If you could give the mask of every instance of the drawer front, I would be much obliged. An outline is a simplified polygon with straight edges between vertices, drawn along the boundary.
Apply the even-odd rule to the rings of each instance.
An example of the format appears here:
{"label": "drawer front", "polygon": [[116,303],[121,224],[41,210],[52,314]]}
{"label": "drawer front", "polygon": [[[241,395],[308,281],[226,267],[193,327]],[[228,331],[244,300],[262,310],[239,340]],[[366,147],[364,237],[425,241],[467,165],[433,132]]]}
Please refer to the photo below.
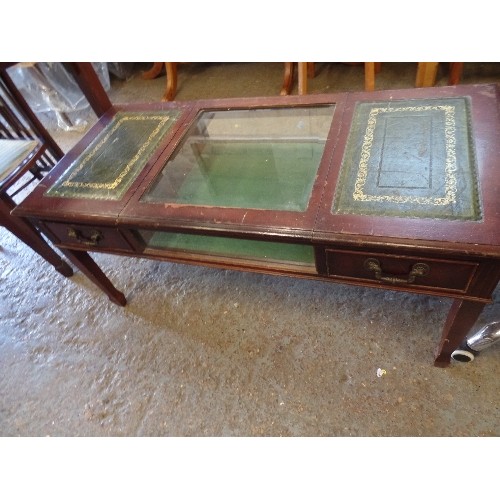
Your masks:
{"label": "drawer front", "polygon": [[474,262],[446,260],[415,256],[396,255],[366,252],[347,251],[335,249],[326,249],[327,276],[348,280],[352,282],[376,283],[393,288],[400,286],[404,288],[417,289],[451,290],[466,293],[470,286],[479,264]]}
{"label": "drawer front", "polygon": [[44,223],[48,229],[56,238],[61,246],[76,247],[90,251],[93,249],[107,249],[132,250],[131,246],[118,229],[106,227],[98,227],[66,223]]}

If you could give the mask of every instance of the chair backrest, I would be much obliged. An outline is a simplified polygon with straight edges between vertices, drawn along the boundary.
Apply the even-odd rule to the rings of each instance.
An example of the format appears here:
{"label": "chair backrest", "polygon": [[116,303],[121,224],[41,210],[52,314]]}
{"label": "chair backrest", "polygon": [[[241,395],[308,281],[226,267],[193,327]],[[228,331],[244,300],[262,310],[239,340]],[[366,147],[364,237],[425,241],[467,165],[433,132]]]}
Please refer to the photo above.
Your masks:
{"label": "chair backrest", "polygon": [[[51,170],[64,155],[62,150],[40,121],[10,77],[8,70],[14,63],[0,63],[0,140],[18,141],[17,146],[10,144],[5,146],[8,150],[12,147],[23,147],[19,140],[37,141],[37,148],[33,149],[33,154],[17,168],[8,167],[13,175],[9,178],[4,178],[0,185],[1,190],[9,189],[12,185],[13,177],[17,177],[17,171],[30,172],[34,178],[41,179],[44,172]],[[67,69],[72,75],[86,97],[95,113],[99,117],[112,108],[112,104],[91,63],[73,63],[63,63]],[[15,191],[9,195],[13,197],[27,186],[34,179],[30,179],[20,187],[14,187]]]}
{"label": "chair backrest", "polygon": [[13,139],[18,140],[23,139],[36,140],[42,145],[42,151],[36,163],[36,167],[41,171],[48,171],[64,156],[62,151],[35,115],[28,108],[26,103],[20,100],[22,96],[17,96],[12,93],[3,77],[0,80],[0,139]]}

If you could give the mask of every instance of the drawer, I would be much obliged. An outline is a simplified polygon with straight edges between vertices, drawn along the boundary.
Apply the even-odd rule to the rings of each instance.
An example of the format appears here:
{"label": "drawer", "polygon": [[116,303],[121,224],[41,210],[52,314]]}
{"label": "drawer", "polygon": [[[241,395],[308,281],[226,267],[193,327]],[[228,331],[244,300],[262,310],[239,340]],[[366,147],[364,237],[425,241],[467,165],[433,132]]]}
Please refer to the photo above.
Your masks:
{"label": "drawer", "polygon": [[326,249],[326,268],[328,276],[359,283],[378,284],[392,288],[399,287],[410,289],[424,289],[447,290],[466,293],[479,266],[476,262],[437,259],[417,256],[398,255],[334,249]]}
{"label": "drawer", "polygon": [[115,249],[131,251],[133,248],[118,229],[107,227],[90,226],[78,224],[45,222],[45,227],[53,234],[56,239],[58,244],[62,246],[67,246],[72,248],[76,247],[91,251],[93,248],[98,249]]}

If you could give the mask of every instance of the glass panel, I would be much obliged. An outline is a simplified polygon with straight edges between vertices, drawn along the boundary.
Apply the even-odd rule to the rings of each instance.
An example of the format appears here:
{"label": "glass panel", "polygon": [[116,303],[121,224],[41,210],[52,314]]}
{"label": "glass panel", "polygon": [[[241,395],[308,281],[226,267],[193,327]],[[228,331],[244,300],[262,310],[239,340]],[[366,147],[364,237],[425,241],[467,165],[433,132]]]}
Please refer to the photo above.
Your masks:
{"label": "glass panel", "polygon": [[256,260],[270,260],[288,263],[314,265],[314,256],[313,247],[308,245],[278,242],[270,242],[223,237],[165,232],[139,231],[149,248],[153,248],[185,251],[190,253]]}
{"label": "glass panel", "polygon": [[184,139],[142,200],[146,202],[245,208],[302,211],[306,210],[333,116],[334,105],[312,107],[214,111],[202,112],[187,133]]}
{"label": "glass panel", "polygon": [[178,110],[142,112],[118,112],[111,121],[69,167],[52,187],[44,195],[58,197],[110,200],[120,200],[146,164],[162,139],[175,122],[180,114]]}

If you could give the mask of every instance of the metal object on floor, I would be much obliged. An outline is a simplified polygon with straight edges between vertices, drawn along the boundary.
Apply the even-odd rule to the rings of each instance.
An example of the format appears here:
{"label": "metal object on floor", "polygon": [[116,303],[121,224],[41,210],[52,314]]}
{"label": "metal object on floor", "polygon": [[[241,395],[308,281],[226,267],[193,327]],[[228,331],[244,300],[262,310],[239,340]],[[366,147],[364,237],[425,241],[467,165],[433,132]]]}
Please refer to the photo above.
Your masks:
{"label": "metal object on floor", "polygon": [[454,360],[462,362],[468,362],[473,361],[478,354],[498,341],[500,341],[500,321],[496,321],[488,324],[481,328],[480,330],[466,338],[464,342],[451,355]]}

